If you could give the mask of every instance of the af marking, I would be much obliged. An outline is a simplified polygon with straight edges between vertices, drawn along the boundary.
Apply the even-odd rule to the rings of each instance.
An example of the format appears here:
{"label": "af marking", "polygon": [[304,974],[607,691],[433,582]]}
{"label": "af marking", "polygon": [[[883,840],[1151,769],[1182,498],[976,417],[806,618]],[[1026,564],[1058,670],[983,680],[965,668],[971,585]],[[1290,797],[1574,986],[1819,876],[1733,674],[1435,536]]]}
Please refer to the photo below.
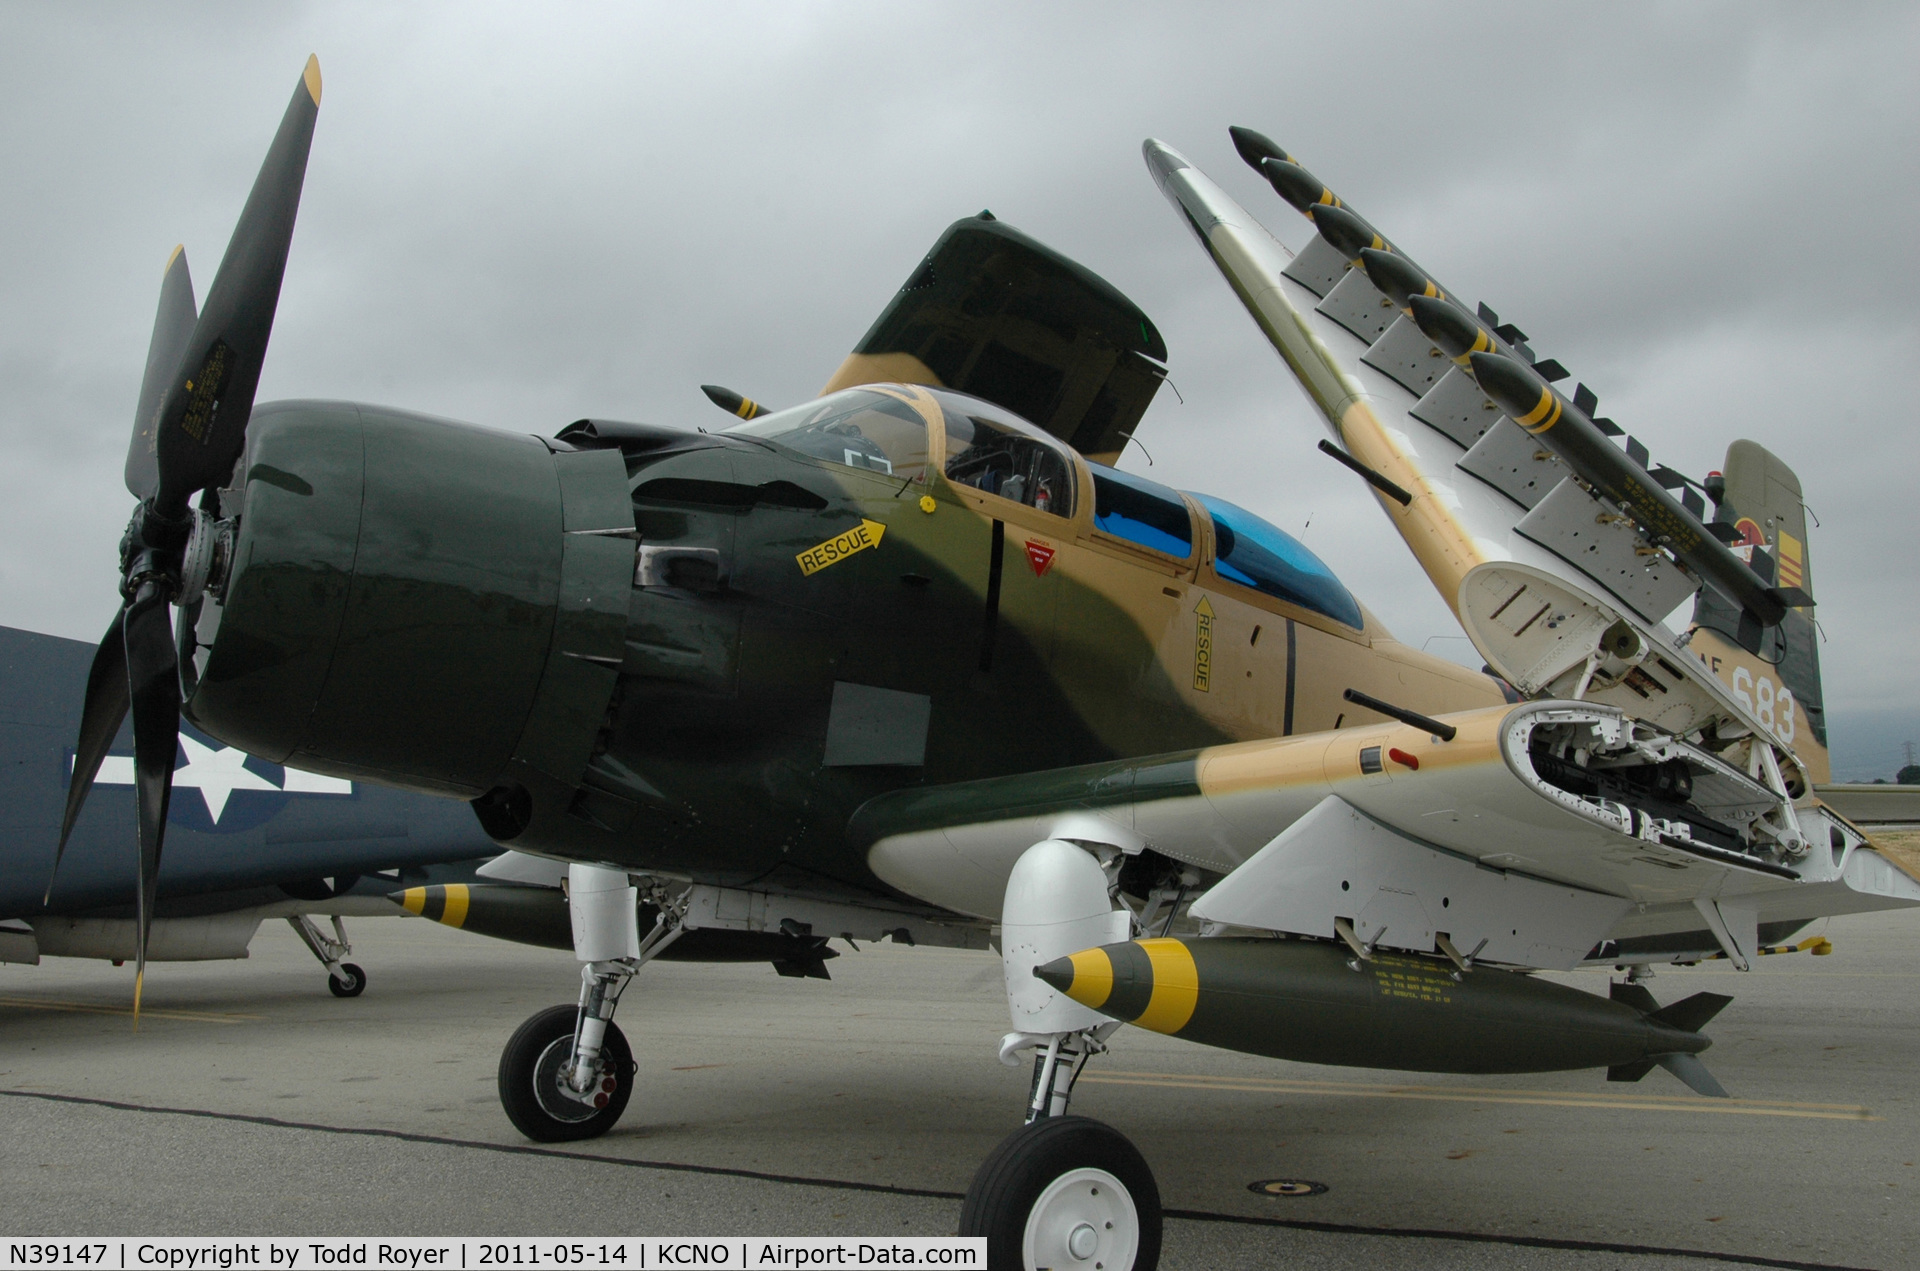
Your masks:
{"label": "af marking", "polygon": [[797,555],[796,559],[804,576],[809,576],[856,553],[879,545],[886,528],[884,524],[864,518],[859,525]]}

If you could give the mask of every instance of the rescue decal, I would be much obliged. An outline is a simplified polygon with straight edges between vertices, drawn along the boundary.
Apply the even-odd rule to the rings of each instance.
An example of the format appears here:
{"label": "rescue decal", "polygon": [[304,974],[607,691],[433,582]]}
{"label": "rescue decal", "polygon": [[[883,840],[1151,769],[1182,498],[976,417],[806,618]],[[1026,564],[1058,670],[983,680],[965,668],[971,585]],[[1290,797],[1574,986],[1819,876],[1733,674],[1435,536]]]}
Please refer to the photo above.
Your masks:
{"label": "rescue decal", "polygon": [[856,553],[879,545],[886,528],[884,524],[864,518],[859,525],[797,555],[796,559],[804,576],[809,576]]}
{"label": "rescue decal", "polygon": [[1210,692],[1210,683],[1212,656],[1214,612],[1207,597],[1203,596],[1195,609],[1196,633],[1193,687],[1195,691]]}
{"label": "rescue decal", "polygon": [[1055,549],[1051,546],[1035,540],[1026,540],[1025,547],[1027,557],[1036,577],[1044,576],[1055,555]]}

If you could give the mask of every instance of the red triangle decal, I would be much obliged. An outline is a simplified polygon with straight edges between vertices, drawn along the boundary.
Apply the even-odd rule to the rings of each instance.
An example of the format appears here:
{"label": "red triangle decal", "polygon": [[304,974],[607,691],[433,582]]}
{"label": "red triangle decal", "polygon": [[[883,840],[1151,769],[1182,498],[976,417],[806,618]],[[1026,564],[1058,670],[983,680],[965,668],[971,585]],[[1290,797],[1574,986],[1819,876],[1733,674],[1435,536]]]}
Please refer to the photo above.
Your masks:
{"label": "red triangle decal", "polygon": [[1029,539],[1025,545],[1027,555],[1036,577],[1044,575],[1055,555],[1055,549],[1048,545]]}

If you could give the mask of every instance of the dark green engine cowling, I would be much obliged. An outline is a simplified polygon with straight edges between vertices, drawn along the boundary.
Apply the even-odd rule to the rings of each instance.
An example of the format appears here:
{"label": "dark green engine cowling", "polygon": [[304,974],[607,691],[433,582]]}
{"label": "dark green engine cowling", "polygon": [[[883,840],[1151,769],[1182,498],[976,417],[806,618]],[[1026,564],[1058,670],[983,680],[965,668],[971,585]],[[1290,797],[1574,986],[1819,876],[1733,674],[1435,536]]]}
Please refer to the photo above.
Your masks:
{"label": "dark green engine cowling", "polygon": [[634,523],[624,462],[616,450],[575,451],[520,435],[384,408],[309,400],[256,407],[235,489],[222,492],[221,514],[238,520],[224,572],[182,623],[185,712],[200,727],[262,758],[325,773],[477,800],[483,825],[498,838],[523,830],[536,801],[569,795],[602,729],[620,664],[635,564]]}

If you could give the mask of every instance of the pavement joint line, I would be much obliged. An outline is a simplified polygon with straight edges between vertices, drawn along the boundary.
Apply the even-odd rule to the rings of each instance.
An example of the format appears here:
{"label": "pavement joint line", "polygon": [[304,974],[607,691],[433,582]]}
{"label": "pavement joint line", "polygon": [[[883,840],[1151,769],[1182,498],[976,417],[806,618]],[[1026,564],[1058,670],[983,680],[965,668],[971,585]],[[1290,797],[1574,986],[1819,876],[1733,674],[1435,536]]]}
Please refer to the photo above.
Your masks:
{"label": "pavement joint line", "polygon": [[1634,1096],[1514,1090],[1474,1087],[1445,1087],[1227,1078],[1176,1074],[1124,1072],[1084,1074],[1079,1080],[1090,1083],[1236,1092],[1321,1095],[1619,1110],[1677,1111],[1813,1119],[1879,1121],[1884,1119],[1862,1105],[1806,1104],[1751,1100],[1713,1099],[1654,1095]]}
{"label": "pavement joint line", "polygon": [[[519,1144],[504,1144],[380,1128],[333,1126],[259,1115],[141,1104],[100,1098],[5,1088],[0,1096],[153,1115],[171,1115],[351,1137],[382,1138],[403,1142],[523,1156],[878,1194],[964,1202],[964,1193],[932,1189],[765,1172],[732,1167],[654,1161]],[[1164,1219],[1307,1231],[1321,1234],[1438,1240],[1572,1251],[1608,1252],[1634,1256],[1675,1257],[1791,1271],[1875,1271],[1865,1267],[1685,1248],[1563,1238],[1435,1229],[1401,1228],[1162,1207]]]}
{"label": "pavement joint line", "polygon": [[[0,1008],[18,1008],[124,1016],[133,1016],[131,1007],[47,999],[0,996]],[[182,1021],[233,1024],[260,1020],[267,1017],[253,1014],[196,1012],[144,1007],[141,1012],[141,1018],[169,1019]]]}

